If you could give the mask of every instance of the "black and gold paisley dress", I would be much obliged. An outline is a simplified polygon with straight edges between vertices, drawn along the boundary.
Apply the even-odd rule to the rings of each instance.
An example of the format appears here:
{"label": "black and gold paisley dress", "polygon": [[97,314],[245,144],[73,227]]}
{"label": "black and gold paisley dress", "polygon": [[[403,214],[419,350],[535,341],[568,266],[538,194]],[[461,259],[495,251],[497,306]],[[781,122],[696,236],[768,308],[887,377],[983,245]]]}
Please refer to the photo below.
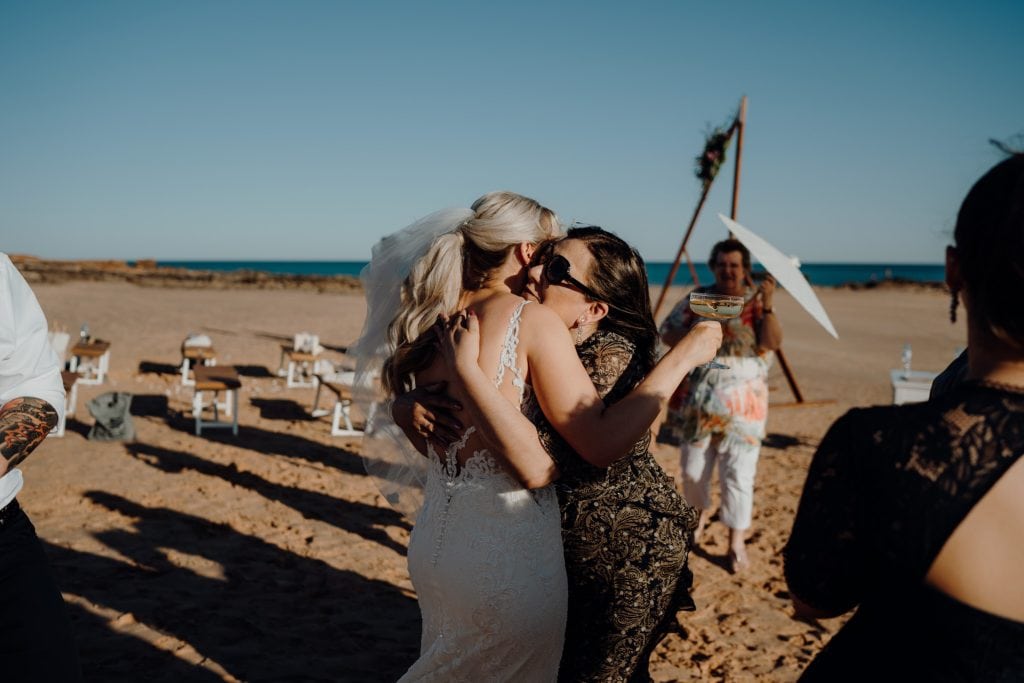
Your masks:
{"label": "black and gold paisley dress", "polygon": [[[671,625],[679,609],[694,609],[689,590],[693,580],[686,563],[698,512],[677,494],[672,479],[660,468],[649,451],[650,435],[638,441],[630,452],[607,468],[594,467],[578,456],[548,422],[531,395],[523,409],[538,428],[541,441],[558,465],[562,476],[555,482],[562,513],[562,531],[569,586],[569,606],[565,645],[559,672],[560,681],[649,681],[647,669],[650,654]],[[582,362],[606,404],[612,404],[627,395],[643,377],[631,342],[615,333],[600,330],[576,347]]]}

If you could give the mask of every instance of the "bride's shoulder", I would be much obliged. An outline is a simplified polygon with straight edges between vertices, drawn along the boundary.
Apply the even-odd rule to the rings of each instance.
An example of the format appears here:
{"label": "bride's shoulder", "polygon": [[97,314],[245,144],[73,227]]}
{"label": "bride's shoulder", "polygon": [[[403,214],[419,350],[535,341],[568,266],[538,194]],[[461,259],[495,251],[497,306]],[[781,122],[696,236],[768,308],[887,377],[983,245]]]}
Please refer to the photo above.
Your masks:
{"label": "bride's shoulder", "polygon": [[529,348],[539,345],[547,349],[559,346],[559,338],[564,337],[569,348],[572,348],[571,336],[565,323],[552,309],[537,302],[530,302],[521,310],[519,338]]}
{"label": "bride's shoulder", "polygon": [[565,324],[553,310],[535,301],[530,301],[514,294],[501,294],[490,297],[476,311],[482,316],[481,323],[491,325],[508,324],[518,317],[519,329],[519,337],[523,339],[533,337],[540,339],[550,339],[551,335],[560,333],[569,334]]}
{"label": "bride's shoulder", "polygon": [[486,334],[490,331],[506,330],[516,316],[517,310],[521,307],[525,300],[521,297],[511,294],[504,293],[491,296],[469,307],[477,315],[482,331]]}
{"label": "bride's shoulder", "polygon": [[565,325],[555,312],[550,308],[538,302],[531,301],[527,301],[527,305],[523,307],[521,315],[524,324],[544,327],[553,326],[565,328]]}
{"label": "bride's shoulder", "polygon": [[507,317],[513,315],[518,307],[522,305],[525,301],[522,297],[509,293],[502,293],[490,296],[484,300],[471,307],[479,315],[496,318],[503,317]]}

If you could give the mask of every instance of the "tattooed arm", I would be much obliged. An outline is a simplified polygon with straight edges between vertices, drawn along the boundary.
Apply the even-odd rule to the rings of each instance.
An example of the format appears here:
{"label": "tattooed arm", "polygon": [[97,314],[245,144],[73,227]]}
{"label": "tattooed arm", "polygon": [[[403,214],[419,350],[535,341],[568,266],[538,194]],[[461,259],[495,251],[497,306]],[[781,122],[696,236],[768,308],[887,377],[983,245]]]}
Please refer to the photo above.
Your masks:
{"label": "tattooed arm", "polygon": [[0,410],[0,454],[3,458],[0,462],[0,475],[19,464],[39,445],[58,421],[58,415],[55,409],[44,400],[32,397],[20,397],[7,402]]}

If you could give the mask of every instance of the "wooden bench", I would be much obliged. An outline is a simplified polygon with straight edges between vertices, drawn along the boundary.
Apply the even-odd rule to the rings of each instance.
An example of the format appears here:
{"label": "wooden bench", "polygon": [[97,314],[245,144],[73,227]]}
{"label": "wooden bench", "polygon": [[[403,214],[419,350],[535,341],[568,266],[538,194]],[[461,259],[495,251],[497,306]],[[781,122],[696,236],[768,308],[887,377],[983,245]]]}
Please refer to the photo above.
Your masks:
{"label": "wooden bench", "polygon": [[[231,428],[234,435],[238,435],[238,396],[241,385],[241,379],[233,366],[207,366],[197,365],[194,369],[194,383],[193,414],[195,421],[195,433],[200,436],[203,428]],[[205,407],[211,407],[213,411],[213,420],[207,420],[202,418]],[[203,392],[212,392],[213,396],[209,404],[203,401]],[[224,411],[224,416],[232,418],[230,422],[220,420],[220,411]],[[218,403],[216,395],[224,391],[224,402]]]}
{"label": "wooden bench", "polygon": [[84,343],[80,342],[73,346],[70,352],[69,371],[78,372],[80,376],[78,382],[84,385],[98,385],[103,383],[109,370],[110,342],[94,340]]}

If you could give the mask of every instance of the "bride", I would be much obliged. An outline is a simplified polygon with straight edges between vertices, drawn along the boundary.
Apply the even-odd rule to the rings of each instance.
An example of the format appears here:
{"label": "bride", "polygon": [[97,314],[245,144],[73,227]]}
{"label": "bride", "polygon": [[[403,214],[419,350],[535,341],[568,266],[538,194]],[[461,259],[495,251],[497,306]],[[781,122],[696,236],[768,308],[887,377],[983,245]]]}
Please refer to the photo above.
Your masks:
{"label": "bride", "polygon": [[[612,459],[626,452],[648,428],[663,403],[690,368],[713,357],[721,329],[705,325],[674,348],[633,394],[606,410],[575,352],[570,333],[556,313],[511,293],[522,289],[536,244],[559,233],[556,215],[533,200],[507,191],[482,196],[470,210],[441,211],[378,243],[364,277],[368,302],[367,324],[356,348],[360,376],[366,377],[379,367],[383,389],[392,397],[431,383],[447,380],[452,397],[471,400],[437,351],[431,328],[437,319],[463,309],[479,321],[479,366],[499,389],[500,399],[520,406],[532,385],[549,418],[583,448]],[[491,422],[467,425],[456,442],[440,453],[426,434],[413,435],[412,444],[426,459],[414,457],[398,469],[413,473],[423,464],[423,506],[416,516],[408,551],[409,568],[423,617],[420,657],[400,680],[506,680],[555,681],[565,632],[567,591],[558,502],[551,484],[558,471],[537,438],[509,440],[516,431]],[[369,419],[364,455],[369,470],[391,484],[396,482],[394,467],[382,474],[378,467],[386,462],[384,443],[393,438],[391,451],[401,450],[401,434],[383,409]],[[389,500],[409,512],[409,488],[393,484],[386,492]]]}

